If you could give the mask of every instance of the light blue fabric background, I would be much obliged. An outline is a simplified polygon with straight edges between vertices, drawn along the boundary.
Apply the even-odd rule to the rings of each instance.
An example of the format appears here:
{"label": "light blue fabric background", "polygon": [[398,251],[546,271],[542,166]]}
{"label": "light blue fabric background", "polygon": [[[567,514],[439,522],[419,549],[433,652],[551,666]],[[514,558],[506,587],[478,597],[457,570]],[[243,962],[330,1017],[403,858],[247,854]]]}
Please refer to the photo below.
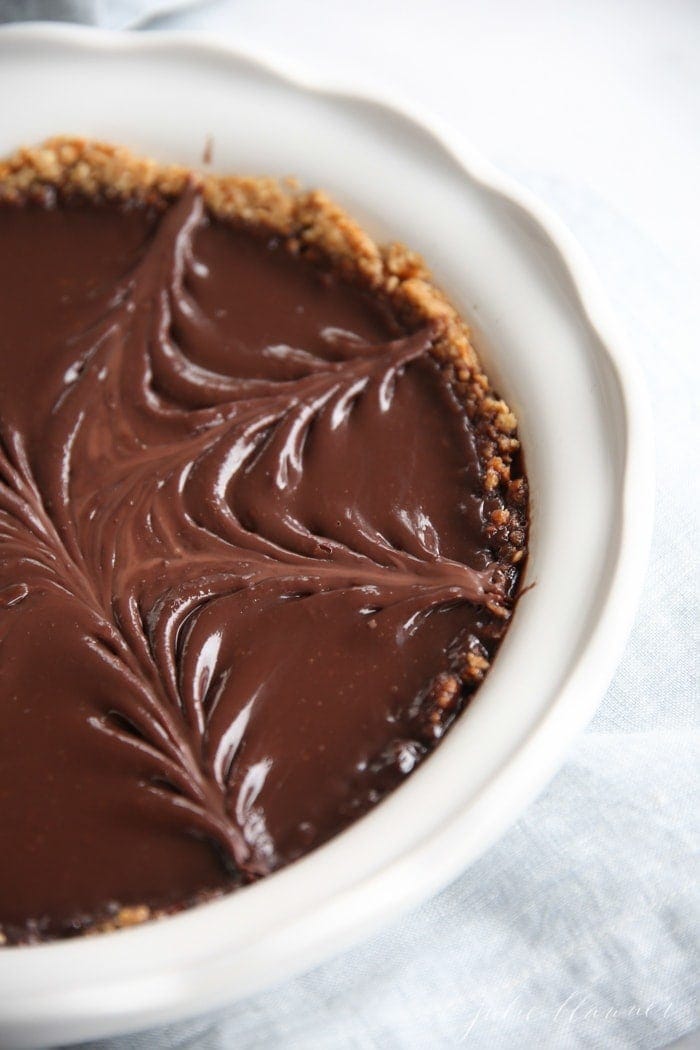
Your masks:
{"label": "light blue fabric background", "polygon": [[[593,723],[572,749],[568,763],[512,830],[452,886],[365,944],[295,980],[209,1017],[132,1037],[91,1044],[94,1050],[159,1050],[167,1047],[317,1050],[454,1048],[572,1050],[667,1047],[698,1026],[696,998],[700,940],[700,909],[697,890],[700,819],[697,659],[698,525],[698,275],[669,255],[636,223],[578,178],[527,165],[504,149],[498,160],[553,207],[575,232],[595,262],[648,379],[655,413],[657,500],[653,550],[640,611],[622,662]],[[29,1],[60,18],[62,11],[111,26],[124,25],[164,5],[131,0],[115,3]],[[235,0],[149,24],[209,28],[237,43],[238,6]],[[684,17],[700,43],[700,8],[679,2],[663,5],[667,17]],[[679,99],[699,78],[680,68],[668,120],[683,119]],[[17,2],[0,1],[0,19],[16,16]],[[698,212],[687,216],[689,239],[700,227]],[[658,54],[671,68],[679,56]],[[271,6],[258,4],[262,24]],[[700,1046],[690,1034],[682,1046]],[[659,185],[660,197],[670,192],[670,186]],[[320,3],[319,17],[333,5]],[[250,23],[251,5],[242,4]]]}

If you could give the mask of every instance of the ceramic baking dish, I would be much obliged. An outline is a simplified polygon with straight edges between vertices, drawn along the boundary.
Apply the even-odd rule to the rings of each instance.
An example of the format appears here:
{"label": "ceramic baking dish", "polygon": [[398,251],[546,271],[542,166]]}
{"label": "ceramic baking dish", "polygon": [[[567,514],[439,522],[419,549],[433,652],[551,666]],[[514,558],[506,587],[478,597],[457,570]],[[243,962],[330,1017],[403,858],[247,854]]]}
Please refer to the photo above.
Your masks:
{"label": "ceramic baking dish", "polygon": [[381,805],[337,838],[287,869],[224,899],[139,928],[63,942],[0,950],[0,1045],[24,1047],[120,1033],[200,1012],[261,989],[342,949],[444,885],[501,835],[559,767],[571,742],[598,704],[622,649],[640,590],[651,530],[652,489],[649,414],[636,368],[617,332],[599,285],[569,233],[528,194],[504,178],[453,133],[389,103],[311,83],[300,72],[279,71],[203,38],[181,35],[129,36],[41,25],[0,29],[0,99],[22,99],[22,105],[0,105],[0,153],[62,133],[117,141],[164,161],[200,165],[209,142],[213,170],[298,176],[305,184],[325,187],[380,239],[398,239],[423,253],[440,284],[470,320],[489,375],[518,414],[532,493],[531,551],[524,594],[492,672],[472,703],[431,758]]}

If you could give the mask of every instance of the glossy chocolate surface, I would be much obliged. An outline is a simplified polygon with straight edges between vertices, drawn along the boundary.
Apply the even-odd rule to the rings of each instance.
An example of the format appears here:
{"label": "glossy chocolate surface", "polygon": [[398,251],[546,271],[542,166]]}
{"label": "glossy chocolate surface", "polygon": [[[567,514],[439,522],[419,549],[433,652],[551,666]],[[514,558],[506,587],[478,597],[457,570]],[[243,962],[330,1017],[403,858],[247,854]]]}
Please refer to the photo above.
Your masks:
{"label": "glossy chocolate surface", "polygon": [[467,653],[491,657],[505,628],[517,582],[515,569],[500,564],[488,540],[475,431],[431,350],[431,328],[407,334],[366,294],[290,256],[285,246],[206,218],[199,195],[192,189],[166,211],[79,203],[0,207],[0,825],[3,830],[0,924],[11,941],[66,934],[134,903],[167,910],[267,873],[323,842],[373,805],[420,761],[460,710],[472,688],[458,677]]}

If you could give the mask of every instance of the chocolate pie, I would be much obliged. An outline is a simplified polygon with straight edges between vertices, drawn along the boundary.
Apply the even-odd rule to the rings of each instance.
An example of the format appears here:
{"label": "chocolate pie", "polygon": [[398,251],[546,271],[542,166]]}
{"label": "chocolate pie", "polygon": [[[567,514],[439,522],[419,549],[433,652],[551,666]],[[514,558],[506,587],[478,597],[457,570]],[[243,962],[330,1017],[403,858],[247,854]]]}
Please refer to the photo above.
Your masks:
{"label": "chocolate pie", "polygon": [[377,804],[428,756],[484,679],[512,616],[527,548],[528,500],[514,415],[492,390],[471,347],[468,329],[414,254],[398,244],[381,248],[324,194],[268,179],[206,176],[136,158],[122,148],[64,139],[22,151],[0,165],[0,823],[0,929],[10,945],[113,928],[178,910],[265,876],[322,844]]}

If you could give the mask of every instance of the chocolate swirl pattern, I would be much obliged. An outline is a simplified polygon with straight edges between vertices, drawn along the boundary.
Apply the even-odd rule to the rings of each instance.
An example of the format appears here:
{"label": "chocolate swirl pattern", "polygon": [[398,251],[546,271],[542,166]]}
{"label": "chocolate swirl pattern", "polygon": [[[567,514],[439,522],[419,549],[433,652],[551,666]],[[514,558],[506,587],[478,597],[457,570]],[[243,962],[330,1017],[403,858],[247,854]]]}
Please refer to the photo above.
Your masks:
{"label": "chocolate swirl pattern", "polygon": [[12,934],[64,932],[127,902],[165,908],[272,871],[327,838],[377,801],[419,762],[459,710],[468,691],[459,672],[470,653],[486,666],[508,619],[516,577],[488,548],[475,433],[431,353],[431,327],[406,335],[364,295],[288,256],[284,247],[210,221],[192,187],[164,213],[84,204],[0,209],[0,279],[4,329],[0,344],[0,659],[4,738],[0,798],[10,826],[11,860],[0,880],[0,920]]}

